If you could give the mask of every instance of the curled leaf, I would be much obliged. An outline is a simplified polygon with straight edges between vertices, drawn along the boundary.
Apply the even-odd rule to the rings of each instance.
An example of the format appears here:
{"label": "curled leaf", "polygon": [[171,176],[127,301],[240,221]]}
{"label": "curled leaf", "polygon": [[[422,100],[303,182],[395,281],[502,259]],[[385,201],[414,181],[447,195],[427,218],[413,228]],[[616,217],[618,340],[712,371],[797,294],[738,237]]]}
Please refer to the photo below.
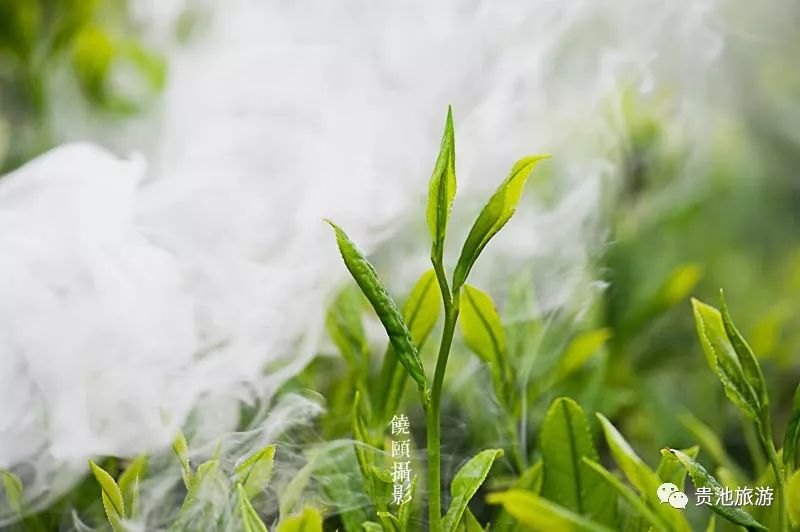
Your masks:
{"label": "curled leaf", "polygon": [[456,190],[454,132],[452,116],[452,111],[449,107],[440,149],[430,181],[427,212],[427,220],[433,242],[432,257],[441,264],[447,224]]}
{"label": "curled leaf", "polygon": [[377,272],[362,253],[341,229],[332,222],[328,221],[335,231],[339,249],[346,266],[359,287],[371,304],[386,331],[392,346],[401,363],[412,378],[416,381],[419,388],[424,390],[427,386],[421,360],[409,331],[397,307],[378,277]]}

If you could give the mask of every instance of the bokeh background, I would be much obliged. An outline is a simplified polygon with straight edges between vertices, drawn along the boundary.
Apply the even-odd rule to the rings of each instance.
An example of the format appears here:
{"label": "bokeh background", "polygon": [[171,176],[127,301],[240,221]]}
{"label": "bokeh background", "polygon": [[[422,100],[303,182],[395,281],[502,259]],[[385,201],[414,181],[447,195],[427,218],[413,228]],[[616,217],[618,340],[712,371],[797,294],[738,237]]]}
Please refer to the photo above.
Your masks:
{"label": "bokeh background", "polygon": [[[751,430],[726,400],[697,343],[688,296],[714,302],[723,287],[733,316],[762,362],[771,394],[776,436],[780,440],[800,374],[797,300],[800,294],[800,7],[793,1],[758,3],[716,0],[688,2],[459,2],[390,4],[247,1],[0,0],[0,267],[0,466],[23,477],[32,506],[66,522],[91,521],[85,459],[164,450],[179,427],[186,427],[201,455],[225,434],[230,458],[265,441],[280,440],[285,458],[277,475],[273,506],[291,477],[308,462],[308,445],[348,438],[351,378],[324,331],[326,307],[347,279],[323,217],[335,218],[368,253],[400,301],[427,265],[425,195],[447,106],[453,105],[456,126],[458,193],[447,255],[451,260],[482,202],[519,156],[542,151],[554,155],[529,185],[517,215],[482,257],[472,281],[495,296],[517,358],[527,361],[530,388],[527,437],[532,443],[549,400],[565,393],[613,420],[647,462],[658,463],[660,448],[701,444],[701,462],[755,478],[764,460]],[[447,385],[443,450],[450,467],[502,436],[487,429],[496,415],[479,363],[458,342]],[[573,339],[598,329],[602,338],[589,362],[563,380],[543,382]],[[169,514],[170,500],[154,487],[145,506],[153,523]],[[312,485],[307,494],[335,515],[342,503]],[[384,340],[374,319],[367,328],[377,357]],[[13,522],[12,511],[0,502],[0,524]],[[422,438],[424,422],[407,406]]]}

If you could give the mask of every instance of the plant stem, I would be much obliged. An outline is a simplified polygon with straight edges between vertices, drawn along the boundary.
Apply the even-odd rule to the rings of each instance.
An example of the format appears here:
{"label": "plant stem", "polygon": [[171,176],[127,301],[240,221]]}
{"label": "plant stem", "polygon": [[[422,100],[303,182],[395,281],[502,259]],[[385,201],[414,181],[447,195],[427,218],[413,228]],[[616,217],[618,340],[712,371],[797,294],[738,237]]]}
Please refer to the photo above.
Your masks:
{"label": "plant stem", "polygon": [[768,418],[758,423],[758,427],[767,456],[776,478],[776,496],[778,504],[779,522],[779,530],[782,532],[788,532],[788,527],[786,507],[784,498],[785,488],[785,478],[783,468],[772,439],[771,427]]}
{"label": "plant stem", "polygon": [[429,518],[428,529],[432,532],[440,532],[442,515],[441,510],[441,454],[440,437],[441,403],[445,373],[459,311],[459,295],[457,287],[455,295],[450,293],[442,263],[437,257],[433,257],[433,263],[443,300],[445,313],[445,322],[435,369],[433,383],[427,403],[426,416],[426,425],[428,468],[428,504]]}

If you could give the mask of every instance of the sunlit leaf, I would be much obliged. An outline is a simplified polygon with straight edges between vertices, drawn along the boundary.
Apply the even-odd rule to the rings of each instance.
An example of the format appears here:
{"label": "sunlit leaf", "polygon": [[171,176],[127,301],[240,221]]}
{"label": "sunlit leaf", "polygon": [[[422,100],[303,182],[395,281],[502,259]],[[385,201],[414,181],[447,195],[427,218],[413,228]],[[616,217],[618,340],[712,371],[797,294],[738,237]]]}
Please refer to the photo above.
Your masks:
{"label": "sunlit leaf", "polygon": [[441,263],[448,220],[453,201],[456,193],[455,154],[454,132],[452,116],[452,111],[449,107],[439,154],[436,161],[434,170],[430,180],[427,213],[427,222],[433,240],[432,255],[435,261]]}
{"label": "sunlit leaf", "polygon": [[251,500],[265,489],[271,478],[276,450],[276,445],[272,444],[263,448],[250,456],[240,464],[235,467],[234,474],[237,480],[241,485],[247,497]]}
{"label": "sunlit leaf", "polygon": [[442,524],[444,531],[454,531],[460,522],[469,502],[478,490],[486,478],[495,460],[503,455],[503,449],[489,449],[480,452],[461,467],[452,480],[450,490],[452,499]]}
{"label": "sunlit leaf", "polygon": [[306,506],[301,514],[282,519],[277,528],[277,532],[322,532],[322,517],[316,509]]}
{"label": "sunlit leaf", "polygon": [[742,365],[732,344],[727,335],[721,314],[718,310],[695,299],[692,299],[695,320],[698,334],[709,365],[719,378],[728,397],[734,404],[753,419],[757,419],[760,415],[762,406],[754,390],[747,380]]}
{"label": "sunlit leaf", "polygon": [[118,482],[119,488],[123,496],[124,505],[128,512],[127,516],[132,517],[138,515],[139,487],[140,480],[144,477],[147,467],[148,459],[146,455],[140,455],[134,459],[120,476]]}
{"label": "sunlit leaf", "polygon": [[583,366],[591,357],[599,352],[601,348],[612,335],[612,331],[607,328],[602,328],[585,332],[578,335],[570,342],[558,364],[556,371],[556,378],[561,379],[566,377]]}
{"label": "sunlit leaf", "polygon": [[531,530],[542,532],[554,531],[565,532],[611,532],[613,529],[594,521],[545,499],[531,492],[520,490],[511,490],[504,492],[487,495],[487,501],[492,504],[502,504],[505,510],[521,523]]}
{"label": "sunlit leaf", "polygon": [[244,487],[241,483],[237,483],[237,497],[240,516],[242,520],[243,532],[267,532],[267,527],[258,515],[252,505]]}
{"label": "sunlit leaf", "polygon": [[0,478],[5,491],[5,494],[10,506],[18,515],[22,513],[23,501],[23,485],[20,479],[15,475],[8,471],[0,470]]}
{"label": "sunlit leaf", "polygon": [[584,457],[584,462],[593,470],[599,474],[608,484],[614,490],[624,498],[635,512],[652,526],[656,530],[668,532],[672,529],[669,523],[664,521],[662,517],[652,511],[637,493],[624,484],[616,477],[596,462]]}
{"label": "sunlit leaf", "polygon": [[101,496],[104,509],[109,522],[115,531],[120,531],[124,530],[122,524],[125,514],[125,508],[122,493],[119,487],[111,475],[92,461],[90,459],[89,463],[94,476],[101,488]]}
{"label": "sunlit leaf", "polygon": [[461,294],[461,310],[459,322],[465,342],[470,349],[490,367],[495,390],[502,403],[506,405],[510,404],[511,383],[512,379],[511,371],[507,358],[507,351],[505,335],[500,317],[490,296],[484,292],[469,285],[464,285]]}
{"label": "sunlit leaf", "polygon": [[514,165],[509,176],[500,185],[478,216],[471,229],[464,244],[453,275],[453,292],[457,291],[465,282],[471,269],[481,252],[491,239],[508,221],[514,213],[521,197],[524,185],[532,171],[538,162],[549,157],[549,155],[538,155],[522,159]]}
{"label": "sunlit leaf", "polygon": [[192,483],[193,475],[194,474],[190,463],[188,445],[185,437],[182,431],[179,431],[172,445],[172,449],[178,458],[182,469],[182,478],[187,489],[189,489]]}

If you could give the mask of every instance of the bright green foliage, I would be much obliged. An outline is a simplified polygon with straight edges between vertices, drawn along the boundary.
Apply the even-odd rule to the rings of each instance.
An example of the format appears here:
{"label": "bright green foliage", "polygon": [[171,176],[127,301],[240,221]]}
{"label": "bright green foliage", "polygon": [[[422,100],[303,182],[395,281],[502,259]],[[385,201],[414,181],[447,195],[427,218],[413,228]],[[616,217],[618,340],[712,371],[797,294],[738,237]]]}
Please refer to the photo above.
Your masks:
{"label": "bright green foliage", "polygon": [[338,246],[345,264],[359,287],[371,304],[386,331],[395,353],[406,370],[415,381],[420,389],[424,390],[427,386],[425,375],[420,358],[410,332],[394,302],[381,282],[374,268],[343,231],[333,223],[329,222],[335,231]]}
{"label": "bright green foliage", "polygon": [[427,220],[433,243],[431,256],[438,262],[442,261],[446,228],[456,191],[454,130],[452,116],[452,111],[449,107],[439,154],[436,161],[433,173],[430,180],[427,213]]}
{"label": "bright green foliage", "polygon": [[646,520],[654,530],[667,532],[672,529],[669,524],[660,516],[652,511],[647,505],[636,493],[623,483],[619,479],[596,462],[584,457],[582,461],[607,482],[609,486],[628,502],[637,514]]}
{"label": "bright green foliage", "polygon": [[240,464],[235,467],[234,474],[248,498],[252,499],[263,491],[271,479],[272,475],[276,446],[272,444],[263,448],[250,456]]}
{"label": "bright green foliage", "polygon": [[794,527],[800,526],[800,471],[796,471],[787,478],[787,501],[791,522]]}
{"label": "bright green foliage", "polygon": [[322,532],[322,518],[320,514],[316,509],[309,507],[305,507],[301,514],[289,517],[281,521],[277,528],[277,532]]}
{"label": "bright green foliage", "polygon": [[499,315],[489,295],[473,286],[464,285],[461,295],[461,307],[460,322],[462,334],[468,347],[490,367],[494,386],[502,402],[506,405],[511,404],[510,396],[512,389],[512,376],[507,357],[507,351],[505,335]]}
{"label": "bright green foliage", "polygon": [[511,490],[504,492],[490,494],[487,498],[488,502],[494,504],[502,504],[505,510],[520,522],[531,530],[544,532],[549,531],[572,532],[610,532],[615,529],[610,528],[547,500],[532,492],[521,490]]}
{"label": "bright green foliage", "polygon": [[[676,485],[682,492],[684,488],[687,472],[680,462],[674,459],[671,454],[667,455],[662,455],[661,460],[657,469],[656,474],[661,482],[668,482]],[[687,449],[682,449],[681,452],[694,459],[696,459],[700,449],[697,445]]]}
{"label": "bright green foliage", "polygon": [[132,461],[120,476],[118,484],[123,497],[124,505],[128,512],[127,517],[134,517],[138,515],[139,511],[139,483],[146,473],[148,460],[147,455],[140,455]]}
{"label": "bright green foliage", "polygon": [[[662,453],[670,453],[676,457],[686,469],[689,474],[696,489],[702,487],[711,488],[714,493],[716,493],[723,488],[716,479],[700,464],[684,453],[676,449],[662,449]],[[712,498],[712,510],[731,522],[747,528],[749,530],[768,530],[764,526],[757,522],[751,515],[741,508],[729,506],[718,505]]]}
{"label": "bright green foliage", "polygon": [[570,398],[558,398],[552,404],[543,423],[541,433],[541,448],[543,463],[543,475],[542,496],[578,514],[586,516],[597,522],[610,526],[615,523],[615,507],[613,494],[605,488],[602,478],[581,460],[585,457],[595,461],[599,459],[589,431],[588,421],[581,407]]}
{"label": "bright green foliage", "polygon": [[239,512],[242,520],[242,524],[243,532],[267,532],[267,528],[253,507],[247,494],[244,486],[239,482],[236,487]]}
{"label": "bright green foliage", "polygon": [[466,280],[470,271],[481,252],[491,239],[508,221],[513,215],[520,200],[524,186],[531,172],[538,162],[549,157],[549,155],[538,155],[522,159],[514,165],[509,176],[501,184],[481,212],[471,228],[463,247],[453,275],[453,291],[457,292]]}
{"label": "bright green foliage", "polygon": [[23,486],[21,480],[15,475],[8,471],[0,470],[0,478],[5,491],[5,495],[13,511],[20,515],[22,514],[23,504]]}
{"label": "bright green foliage", "polygon": [[115,532],[120,532],[124,530],[122,522],[125,517],[125,508],[122,493],[118,485],[110,474],[90,460],[89,463],[94,476],[101,488],[101,493],[102,503],[108,520]]}
{"label": "bright green foliage", "polygon": [[590,358],[599,353],[602,347],[612,335],[611,329],[606,328],[601,328],[581,333],[571,340],[557,366],[556,371],[555,379],[560,380],[565,378],[582,367]]}
{"label": "bright green foliage", "polygon": [[185,436],[180,430],[172,445],[172,449],[179,460],[181,468],[183,481],[186,488],[189,489],[192,484],[193,472],[190,462],[189,456],[188,445]]}
{"label": "bright green foliage", "polygon": [[484,529],[478,521],[472,512],[467,508],[459,524],[456,528],[456,532],[484,532]]}
{"label": "bright green foliage", "polygon": [[726,394],[733,403],[749,416],[754,419],[758,418],[763,409],[767,405],[762,405],[759,399],[760,394],[754,389],[743,368],[743,362],[728,337],[721,313],[716,309],[693,298],[692,302],[698,334],[709,365],[717,374],[724,387]]}
{"label": "bright green foliage", "polygon": [[452,500],[443,521],[443,530],[448,531],[454,531],[461,521],[468,504],[485,480],[495,460],[503,455],[503,451],[499,449],[489,449],[479,453],[462,466],[453,478],[450,491]]}

